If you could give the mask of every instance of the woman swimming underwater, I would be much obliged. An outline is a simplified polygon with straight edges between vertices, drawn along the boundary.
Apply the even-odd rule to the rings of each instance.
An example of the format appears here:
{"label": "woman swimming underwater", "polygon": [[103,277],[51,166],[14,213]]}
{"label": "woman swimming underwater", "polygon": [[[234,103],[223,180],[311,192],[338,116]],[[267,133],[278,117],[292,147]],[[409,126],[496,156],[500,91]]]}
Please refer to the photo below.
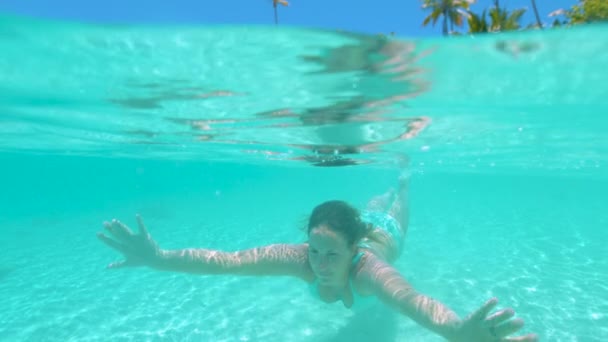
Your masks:
{"label": "woman swimming underwater", "polygon": [[158,270],[208,275],[221,274],[259,276],[293,276],[306,282],[314,294],[324,302],[342,302],[345,307],[353,308],[367,299],[374,297],[426,328],[451,341],[473,342],[480,341],[537,341],[537,335],[511,336],[523,327],[524,321],[519,318],[513,319],[515,312],[510,308],[491,313],[497,302],[495,298],[489,300],[473,313],[462,319],[444,304],[417,291],[408,282],[391,264],[400,255],[403,241],[408,225],[407,180],[404,176],[399,182],[399,187],[371,200],[365,210],[360,212],[344,201],[327,201],[315,207],[309,217],[307,226],[308,242],[299,244],[276,244],[233,252],[205,249],[193,249],[169,250],[161,249],[148,232],[141,217],[137,216],[139,234],[117,220],[104,223],[107,233],[98,233],[100,240],[123,255],[125,260],[107,265],[112,269],[129,267],[146,266]]}

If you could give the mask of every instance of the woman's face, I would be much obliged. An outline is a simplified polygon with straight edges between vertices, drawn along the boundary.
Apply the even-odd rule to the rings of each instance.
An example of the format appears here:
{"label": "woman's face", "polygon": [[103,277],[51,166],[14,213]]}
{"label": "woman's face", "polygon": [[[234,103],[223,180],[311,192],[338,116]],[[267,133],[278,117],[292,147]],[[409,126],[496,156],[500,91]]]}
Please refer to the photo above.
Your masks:
{"label": "woman's face", "polygon": [[347,281],[349,274],[353,257],[355,252],[355,247],[349,245],[345,237],[340,233],[334,231],[326,225],[323,224],[316,227],[312,228],[309,234],[309,248],[308,252],[310,265],[319,282],[325,285],[342,285]]}

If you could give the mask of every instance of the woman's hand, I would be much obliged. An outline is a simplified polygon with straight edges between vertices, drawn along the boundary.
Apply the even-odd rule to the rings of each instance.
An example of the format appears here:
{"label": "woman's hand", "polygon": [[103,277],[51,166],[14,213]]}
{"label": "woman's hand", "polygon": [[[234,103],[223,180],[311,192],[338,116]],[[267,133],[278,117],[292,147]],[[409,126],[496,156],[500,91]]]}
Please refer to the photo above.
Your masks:
{"label": "woman's hand", "polygon": [[110,222],[103,222],[105,227],[110,236],[106,236],[101,232],[97,233],[98,238],[107,245],[121,253],[125,258],[125,260],[112,263],[107,266],[109,268],[134,267],[139,266],[152,266],[160,260],[160,249],[155,241],[151,237],[146,228],[141,217],[136,215],[139,228],[139,234],[135,234],[128,226],[115,219]]}
{"label": "woman's hand", "polygon": [[488,301],[481,307],[462,321],[457,330],[456,336],[452,341],[465,342],[531,342],[539,340],[535,334],[530,334],[522,336],[510,337],[509,336],[521,329],[525,322],[521,319],[511,319],[516,313],[511,309],[504,309],[490,315],[490,311],[495,307],[498,302],[497,298],[493,298]]}

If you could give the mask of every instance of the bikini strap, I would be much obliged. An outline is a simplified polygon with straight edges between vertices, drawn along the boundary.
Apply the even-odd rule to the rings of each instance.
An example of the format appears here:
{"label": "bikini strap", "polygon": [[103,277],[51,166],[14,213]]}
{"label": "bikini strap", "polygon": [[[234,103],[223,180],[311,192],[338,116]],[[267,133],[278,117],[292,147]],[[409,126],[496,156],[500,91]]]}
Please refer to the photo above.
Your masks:
{"label": "bikini strap", "polygon": [[365,252],[361,251],[354,256],[352,262],[352,266],[353,268],[358,264],[362,257],[363,257],[364,253]]}

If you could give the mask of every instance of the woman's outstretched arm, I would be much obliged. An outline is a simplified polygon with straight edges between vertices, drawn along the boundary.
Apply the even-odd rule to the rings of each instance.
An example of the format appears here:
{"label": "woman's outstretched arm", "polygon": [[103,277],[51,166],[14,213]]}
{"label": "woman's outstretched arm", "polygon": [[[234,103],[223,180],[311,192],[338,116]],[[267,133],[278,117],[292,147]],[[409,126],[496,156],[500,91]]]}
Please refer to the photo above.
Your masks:
{"label": "woman's outstretched arm", "polygon": [[277,244],[240,251],[230,252],[206,249],[196,249],[192,248],[176,250],[166,250],[159,248],[158,244],[153,240],[139,215],[137,219],[140,232],[136,234],[129,227],[117,220],[103,223],[109,235],[100,232],[97,235],[100,240],[113,249],[118,251],[126,258],[122,261],[109,264],[107,268],[116,268],[146,266],[160,270],[200,274],[227,274],[261,276],[272,275],[286,275],[306,278],[307,273],[307,250],[305,245],[301,244],[297,245]]}
{"label": "woman's outstretched arm", "polygon": [[524,323],[521,319],[511,319],[515,314],[512,309],[504,309],[492,314],[489,314],[497,303],[497,299],[491,299],[470,315],[462,319],[446,305],[430,297],[416,291],[396,269],[373,255],[368,254],[362,267],[358,273],[357,279],[363,287],[370,290],[384,302],[415,321],[419,324],[451,341],[463,342],[474,341],[484,342],[507,341],[519,341],[528,342],[537,341],[536,335],[532,334],[521,336],[511,337],[512,334],[520,330]]}
{"label": "woman's outstretched arm", "polygon": [[226,274],[260,276],[279,275],[302,276],[305,262],[303,249],[303,245],[275,244],[240,251],[230,252],[206,249],[196,249],[192,248],[176,250],[160,250],[159,259],[153,267],[162,270],[201,274]]}

